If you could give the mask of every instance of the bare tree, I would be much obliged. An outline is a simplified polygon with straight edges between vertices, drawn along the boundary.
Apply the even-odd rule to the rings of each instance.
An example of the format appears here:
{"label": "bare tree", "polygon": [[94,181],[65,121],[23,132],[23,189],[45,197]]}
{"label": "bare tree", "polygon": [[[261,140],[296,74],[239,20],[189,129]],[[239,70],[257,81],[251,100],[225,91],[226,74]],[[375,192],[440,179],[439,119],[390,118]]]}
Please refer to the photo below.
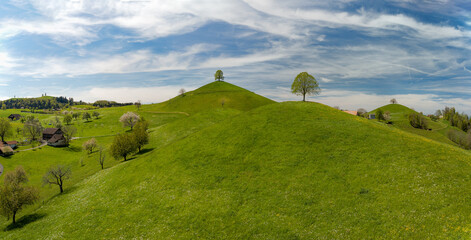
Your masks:
{"label": "bare tree", "polygon": [[187,91],[183,88],[182,87],[179,91],[179,95],[181,96],[185,96],[186,92]]}
{"label": "bare tree", "polygon": [[60,193],[63,193],[63,184],[65,180],[69,179],[71,175],[71,171],[70,167],[67,167],[60,165],[57,166],[52,168],[43,176],[43,184],[45,185],[47,184],[52,185],[50,184],[58,185],[60,189]]}
{"label": "bare tree", "polygon": [[43,128],[38,119],[33,118],[35,117],[29,118],[28,116],[28,120],[24,123],[23,130],[23,135],[31,141],[33,141],[38,140],[41,136]]}
{"label": "bare tree", "polygon": [[138,112],[140,110],[141,104],[141,100],[137,100],[139,101],[135,102],[135,107],[136,105]]}
{"label": "bare tree", "polygon": [[16,213],[22,209],[26,205],[31,205],[39,199],[39,192],[37,188],[30,186],[25,186],[23,185],[29,181],[24,170],[20,165],[14,171],[6,173],[4,177],[4,183],[0,190],[0,214],[1,214],[9,218],[11,216],[14,224],[15,222]]}
{"label": "bare tree", "polygon": [[123,123],[123,126],[127,127],[131,127],[131,131],[136,123],[140,120],[140,116],[136,114],[133,112],[127,112],[120,117],[119,121]]}
{"label": "bare tree", "polygon": [[104,169],[104,164],[106,156],[105,152],[104,151],[104,147],[102,146],[100,146],[99,149],[98,161],[101,166],[102,169]]}
{"label": "bare tree", "polygon": [[97,142],[95,138],[93,138],[89,140],[85,142],[84,142],[82,146],[84,150],[88,152],[88,154],[91,154],[93,151],[97,146]]}

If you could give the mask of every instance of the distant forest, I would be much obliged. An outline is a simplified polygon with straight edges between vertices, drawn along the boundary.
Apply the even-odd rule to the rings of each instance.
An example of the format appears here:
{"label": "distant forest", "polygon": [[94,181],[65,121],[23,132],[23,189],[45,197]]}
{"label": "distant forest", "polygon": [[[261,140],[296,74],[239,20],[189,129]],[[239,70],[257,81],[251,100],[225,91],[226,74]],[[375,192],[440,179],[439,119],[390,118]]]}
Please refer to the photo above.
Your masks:
{"label": "distant forest", "polygon": [[100,100],[92,104],[81,101],[75,102],[73,98],[69,98],[61,96],[59,97],[44,96],[37,98],[14,98],[6,100],[0,102],[2,109],[49,109],[47,110],[67,108],[74,105],[91,105],[99,107],[107,107],[122,106],[131,105],[134,103],[118,103],[114,101]]}

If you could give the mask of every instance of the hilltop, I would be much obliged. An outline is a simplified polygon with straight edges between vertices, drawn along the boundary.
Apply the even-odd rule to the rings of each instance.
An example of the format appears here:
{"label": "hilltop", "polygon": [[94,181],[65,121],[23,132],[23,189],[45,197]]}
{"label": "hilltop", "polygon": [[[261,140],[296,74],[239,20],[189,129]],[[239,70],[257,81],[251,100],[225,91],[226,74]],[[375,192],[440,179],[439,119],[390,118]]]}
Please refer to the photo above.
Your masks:
{"label": "hilltop", "polygon": [[218,108],[230,108],[242,111],[246,111],[252,109],[268,104],[275,103],[274,101],[227,82],[220,81],[216,81],[203,86],[197,89],[175,97],[167,101],[149,106],[146,106],[145,110],[162,111],[170,111],[190,113],[194,113],[206,110]]}
{"label": "hilltop", "polygon": [[[193,238],[266,239],[366,238],[435,238],[466,237],[470,223],[471,206],[466,201],[471,196],[470,155],[466,151],[365,119],[352,116],[318,103],[286,102],[265,105],[246,112],[223,108],[214,108],[181,118],[151,130],[151,140],[146,152],[132,160],[99,172],[81,182],[66,194],[52,198],[34,212],[38,218],[22,227],[3,233],[8,239],[43,238],[134,238],[157,239]],[[220,96],[221,91],[215,91],[214,95]],[[210,99],[218,99],[207,93]],[[192,107],[180,105],[181,109]]]}
{"label": "hilltop", "polygon": [[377,109],[381,109],[385,112],[389,110],[391,118],[392,126],[411,133],[426,137],[427,138],[447,144],[456,145],[456,143],[452,142],[446,135],[447,133],[452,127],[445,123],[440,121],[434,121],[429,118],[424,116],[427,121],[429,130],[418,129],[411,126],[408,116],[412,113],[417,113],[416,111],[400,104],[390,104],[377,108],[369,113],[376,113]]}

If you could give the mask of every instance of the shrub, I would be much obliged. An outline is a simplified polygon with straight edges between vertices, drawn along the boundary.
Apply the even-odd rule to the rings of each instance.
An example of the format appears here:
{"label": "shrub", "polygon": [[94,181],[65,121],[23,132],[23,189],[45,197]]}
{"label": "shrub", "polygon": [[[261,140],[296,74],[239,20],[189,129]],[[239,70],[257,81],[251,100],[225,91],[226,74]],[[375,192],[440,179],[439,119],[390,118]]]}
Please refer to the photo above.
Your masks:
{"label": "shrub", "polygon": [[412,127],[422,129],[428,129],[428,124],[426,119],[422,114],[416,113],[413,113],[409,114],[409,121]]}

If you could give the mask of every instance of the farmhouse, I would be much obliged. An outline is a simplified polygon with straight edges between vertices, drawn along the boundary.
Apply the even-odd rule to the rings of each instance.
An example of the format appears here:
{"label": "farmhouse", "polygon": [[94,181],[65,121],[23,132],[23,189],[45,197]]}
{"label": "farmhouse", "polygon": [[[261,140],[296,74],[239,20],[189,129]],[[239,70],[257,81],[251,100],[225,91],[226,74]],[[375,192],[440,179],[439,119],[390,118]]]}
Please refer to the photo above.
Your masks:
{"label": "farmhouse", "polygon": [[369,114],[368,117],[368,119],[376,119],[376,115],[374,114]]}
{"label": "farmhouse", "polygon": [[10,114],[12,115],[8,116],[9,119],[13,121],[18,120],[22,117],[21,116],[20,114]]}
{"label": "farmhouse", "polygon": [[62,134],[62,131],[58,128],[47,128],[43,131],[42,136],[43,140],[49,141],[47,140],[51,139],[55,134]]}
{"label": "farmhouse", "polygon": [[13,149],[17,148],[18,142],[16,141],[7,141],[2,144],[5,145],[9,146]]}
{"label": "farmhouse", "polygon": [[67,146],[66,140],[63,135],[64,134],[56,134],[46,142],[50,146],[58,147]]}
{"label": "farmhouse", "polygon": [[3,156],[8,156],[13,155],[14,151],[13,150],[10,146],[7,145],[3,146],[4,145],[0,146],[0,155]]}

